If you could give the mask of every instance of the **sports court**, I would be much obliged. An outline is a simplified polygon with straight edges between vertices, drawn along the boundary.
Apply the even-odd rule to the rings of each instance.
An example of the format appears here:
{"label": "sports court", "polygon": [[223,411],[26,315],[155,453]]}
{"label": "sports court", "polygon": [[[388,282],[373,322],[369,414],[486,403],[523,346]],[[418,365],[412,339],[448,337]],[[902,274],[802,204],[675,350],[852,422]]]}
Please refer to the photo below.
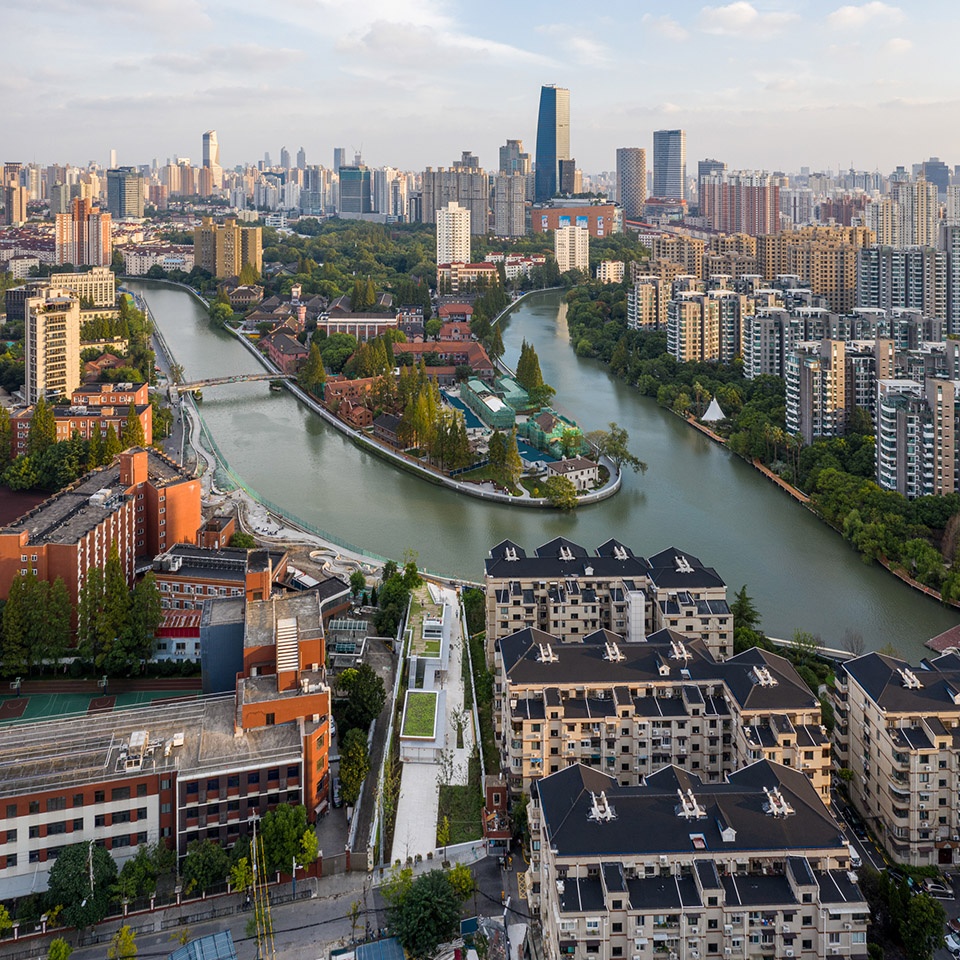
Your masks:
{"label": "sports court", "polygon": [[151,703],[174,698],[194,698],[201,693],[197,690],[176,691],[172,690],[127,692],[111,695],[108,688],[107,694],[97,693],[46,693],[23,695],[19,697],[8,695],[0,696],[0,725],[58,718],[71,715],[84,715]]}

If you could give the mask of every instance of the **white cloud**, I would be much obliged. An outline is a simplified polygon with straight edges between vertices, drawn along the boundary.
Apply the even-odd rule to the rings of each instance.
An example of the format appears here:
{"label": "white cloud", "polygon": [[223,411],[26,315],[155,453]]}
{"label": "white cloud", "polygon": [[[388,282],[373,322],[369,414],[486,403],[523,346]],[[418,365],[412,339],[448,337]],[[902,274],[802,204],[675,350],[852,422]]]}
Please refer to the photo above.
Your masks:
{"label": "white cloud", "polygon": [[657,16],[648,13],[643,16],[641,22],[653,32],[667,39],[677,41],[683,41],[689,38],[689,32],[677,21],[667,15]]}
{"label": "white cloud", "polygon": [[886,54],[890,56],[901,56],[910,52],[913,48],[913,43],[908,39],[900,37],[895,37],[888,40],[884,45],[883,49]]}
{"label": "white cloud", "polygon": [[571,56],[578,65],[597,68],[610,66],[614,59],[611,49],[601,42],[582,33],[581,28],[565,24],[557,24],[539,25],[536,29],[538,33],[553,38],[556,44],[567,56]]}
{"label": "white cloud", "polygon": [[827,23],[832,29],[843,30],[853,30],[862,28],[871,23],[886,24],[898,23],[904,19],[904,13],[898,8],[877,0],[872,0],[858,6],[853,4],[841,6],[827,16]]}
{"label": "white cloud", "polygon": [[772,37],[799,19],[796,14],[781,11],[761,12],[746,0],[737,0],[725,6],[715,7],[706,6],[702,9],[698,18],[698,25],[703,32],[716,35],[746,37]]}

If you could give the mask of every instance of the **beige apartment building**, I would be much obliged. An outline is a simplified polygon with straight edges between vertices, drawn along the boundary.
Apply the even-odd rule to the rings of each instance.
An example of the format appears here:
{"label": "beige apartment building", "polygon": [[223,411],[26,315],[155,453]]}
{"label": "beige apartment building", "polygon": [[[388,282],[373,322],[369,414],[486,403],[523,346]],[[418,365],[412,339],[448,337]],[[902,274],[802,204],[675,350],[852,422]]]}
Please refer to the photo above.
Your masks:
{"label": "beige apartment building", "polygon": [[577,763],[597,768],[623,785],[637,784],[669,763],[685,768],[706,782],[719,782],[727,774],[764,758],[803,772],[824,804],[830,805],[831,746],[822,722],[820,703],[786,658],[755,648],[720,662],[700,640],[672,629],[662,629],[640,644],[629,644],[610,631],[600,629],[576,644],[564,643],[542,631],[528,628],[498,641],[495,667],[494,718],[506,779],[512,792],[528,791],[534,781]]}
{"label": "beige apartment building", "polygon": [[235,219],[229,218],[222,223],[217,223],[211,218],[203,216],[200,226],[194,229],[194,248],[195,266],[205,269],[219,279],[238,276],[243,266],[250,265],[260,272],[262,268],[262,229],[258,227],[240,227]]}
{"label": "beige apartment building", "polygon": [[834,956],[866,960],[869,908],[850,870],[850,855],[837,824],[808,779],[797,771],[762,759],[712,784],[676,766],[665,767],[640,785],[622,786],[615,778],[581,765],[571,766],[536,783],[528,812],[532,849],[526,884],[530,909],[540,918],[544,960],[699,959],[713,956],[743,960],[778,957],[817,960]]}
{"label": "beige apartment building", "polygon": [[116,304],[116,286],[115,275],[109,267],[95,267],[88,272],[82,273],[53,273],[50,278],[51,284],[72,292],[82,301],[88,302],[94,307],[113,308]]}
{"label": "beige apartment building", "polygon": [[488,663],[494,665],[497,641],[525,628],[536,628],[568,644],[604,628],[621,636],[626,644],[644,641],[648,635],[665,627],[701,640],[716,658],[725,658],[733,652],[733,622],[726,596],[726,585],[714,569],[704,565],[699,558],[672,547],[646,559],[635,555],[631,549],[611,538],[591,554],[580,545],[561,537],[538,547],[530,557],[517,543],[506,540],[492,548],[485,562],[486,652]]}
{"label": "beige apartment building", "polygon": [[706,247],[706,242],[698,238],[676,235],[664,235],[652,239],[650,243],[650,255],[652,261],[664,261],[680,265],[683,269],[679,272],[702,278],[703,274],[703,260]]}
{"label": "beige apartment building", "polygon": [[838,670],[834,698],[837,722],[833,736],[836,767],[851,771],[848,787],[851,800],[875,834],[896,860],[914,865],[947,865],[960,863],[960,795],[956,789],[960,778],[960,657],[956,652],[942,655],[920,667],[911,667],[907,661],[873,652],[849,662]]}
{"label": "beige apartment building", "polygon": [[667,329],[668,305],[671,298],[671,284],[668,280],[655,276],[636,276],[627,294],[627,326],[631,329],[654,330]]}
{"label": "beige apartment building", "polygon": [[667,351],[679,362],[705,362],[718,360],[720,356],[720,304],[717,299],[704,293],[678,292],[668,305],[667,332]]}
{"label": "beige apartment building", "polygon": [[69,395],[80,385],[80,301],[71,291],[54,287],[42,287],[25,300],[24,398],[27,404],[35,404],[40,398],[55,399]]}

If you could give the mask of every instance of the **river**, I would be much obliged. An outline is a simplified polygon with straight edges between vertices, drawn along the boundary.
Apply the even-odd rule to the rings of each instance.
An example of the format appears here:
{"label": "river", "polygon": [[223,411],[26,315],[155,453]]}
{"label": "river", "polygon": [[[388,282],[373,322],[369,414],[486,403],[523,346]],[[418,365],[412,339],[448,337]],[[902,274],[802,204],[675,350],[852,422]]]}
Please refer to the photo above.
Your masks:
{"label": "river", "polygon": [[[626,473],[622,491],[610,500],[566,514],[485,503],[435,486],[391,466],[359,448],[298,403],[288,392],[270,393],[265,383],[231,384],[206,389],[201,410],[206,425],[235,472],[262,495],[331,534],[382,555],[399,557],[412,548],[425,568],[475,580],[482,579],[484,557],[491,545],[509,537],[529,550],[561,534],[591,549],[613,536],[647,556],[673,545],[696,555],[719,572],[732,592],[746,583],[769,634],[789,638],[797,628],[819,634],[827,645],[839,646],[846,629],[858,631],[872,650],[891,644],[912,660],[926,653],[922,641],[958,623],[960,616],[905,586],[876,565],[866,565],[841,538],[748,465],[607,373],[602,363],[576,358],[568,338],[564,308],[556,292],[528,297],[504,324],[505,361],[514,367],[524,338],[536,346],[544,378],[557,389],[556,406],[575,417],[585,431],[604,427],[612,420],[629,429],[632,450],[650,466],[645,475]],[[255,358],[229,334],[211,327],[200,304],[183,290],[161,284],[126,283],[146,298],[156,321],[189,380],[260,371]]]}

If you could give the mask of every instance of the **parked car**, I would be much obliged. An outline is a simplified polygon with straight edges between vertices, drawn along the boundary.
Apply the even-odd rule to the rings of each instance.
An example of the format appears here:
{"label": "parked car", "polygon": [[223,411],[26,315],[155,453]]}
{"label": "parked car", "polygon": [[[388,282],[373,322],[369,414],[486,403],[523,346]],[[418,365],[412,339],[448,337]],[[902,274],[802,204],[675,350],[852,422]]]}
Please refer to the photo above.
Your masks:
{"label": "parked car", "polygon": [[342,806],[341,786],[340,777],[333,777],[332,794],[332,804],[334,808],[338,808]]}
{"label": "parked car", "polygon": [[931,879],[927,879],[923,881],[922,890],[929,895],[938,899],[953,900],[954,894],[953,889],[941,882]]}
{"label": "parked car", "polygon": [[960,936],[960,919],[955,918],[947,921],[947,925],[948,931]]}
{"label": "parked car", "polygon": [[905,881],[911,893],[917,892],[918,888],[915,880],[901,871],[894,868],[888,868],[887,872],[890,879],[893,883],[899,886]]}
{"label": "parked car", "polygon": [[948,933],[944,940],[944,944],[951,954],[955,957],[960,956],[960,937],[953,933]]}

